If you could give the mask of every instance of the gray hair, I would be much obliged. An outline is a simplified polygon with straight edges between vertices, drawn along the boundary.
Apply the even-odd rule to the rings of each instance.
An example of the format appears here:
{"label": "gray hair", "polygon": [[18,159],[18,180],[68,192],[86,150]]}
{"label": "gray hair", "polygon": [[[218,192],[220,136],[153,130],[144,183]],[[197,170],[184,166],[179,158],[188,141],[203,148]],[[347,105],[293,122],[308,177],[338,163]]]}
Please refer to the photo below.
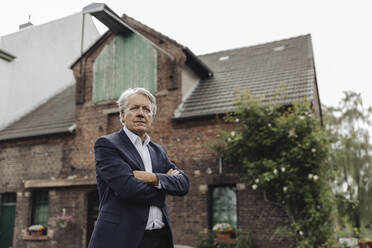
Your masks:
{"label": "gray hair", "polygon": [[120,121],[123,125],[124,122],[123,122],[121,113],[124,113],[126,108],[127,108],[128,100],[129,97],[135,94],[141,94],[148,97],[151,103],[151,113],[155,116],[157,109],[156,103],[156,99],[147,89],[143,88],[129,88],[123,92],[120,96],[117,102],[119,110],[120,120]]}

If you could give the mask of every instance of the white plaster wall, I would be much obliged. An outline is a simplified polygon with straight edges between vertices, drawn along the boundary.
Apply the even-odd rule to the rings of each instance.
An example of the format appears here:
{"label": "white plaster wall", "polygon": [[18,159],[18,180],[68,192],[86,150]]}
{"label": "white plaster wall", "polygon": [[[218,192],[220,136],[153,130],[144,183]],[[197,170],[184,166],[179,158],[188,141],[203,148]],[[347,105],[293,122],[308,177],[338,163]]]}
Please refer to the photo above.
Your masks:
{"label": "white plaster wall", "polygon": [[[73,76],[70,66],[81,54],[82,13],[78,13],[41,25],[28,27],[17,32],[4,36],[0,37],[0,49],[1,49],[17,57],[10,62],[0,59],[0,129],[23,116],[43,103],[48,99],[75,82]],[[85,18],[84,39],[84,49],[88,48],[99,36],[99,34],[90,16],[86,14]]]}

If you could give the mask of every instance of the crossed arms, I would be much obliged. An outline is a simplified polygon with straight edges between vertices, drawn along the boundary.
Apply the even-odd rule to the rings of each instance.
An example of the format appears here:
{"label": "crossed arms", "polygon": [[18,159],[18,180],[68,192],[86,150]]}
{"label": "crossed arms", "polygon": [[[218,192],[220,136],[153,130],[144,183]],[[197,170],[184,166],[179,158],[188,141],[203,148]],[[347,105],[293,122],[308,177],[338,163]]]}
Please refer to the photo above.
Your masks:
{"label": "crossed arms", "polygon": [[[161,166],[164,166],[166,173],[151,173],[138,170],[133,170],[128,161],[124,160],[117,147],[110,142],[107,138],[102,137],[97,140],[95,146],[95,156],[96,170],[97,174],[108,186],[112,190],[123,200],[139,203],[154,205],[161,207],[164,205],[165,197],[166,194],[177,195],[181,196],[187,194],[189,187],[189,182],[187,176],[168,160],[164,150],[159,150],[160,155]],[[160,181],[161,189],[153,187],[159,184]]]}
{"label": "crossed arms", "polygon": [[[139,170],[135,170],[133,171],[134,177],[143,182],[154,186],[158,186],[159,184],[159,180],[156,174],[155,173],[147,172]],[[177,170],[171,169],[170,168],[166,174],[171,175],[175,175],[181,173]]]}

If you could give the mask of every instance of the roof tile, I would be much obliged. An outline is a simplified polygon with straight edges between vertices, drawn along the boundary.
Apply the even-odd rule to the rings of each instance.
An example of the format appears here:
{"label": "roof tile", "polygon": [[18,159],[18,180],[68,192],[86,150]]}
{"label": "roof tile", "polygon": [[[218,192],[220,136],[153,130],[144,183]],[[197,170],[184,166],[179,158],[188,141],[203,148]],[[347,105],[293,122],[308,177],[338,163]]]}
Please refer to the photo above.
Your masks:
{"label": "roof tile", "polygon": [[225,113],[234,110],[233,100],[237,90],[249,90],[254,95],[263,97],[268,101],[276,95],[276,91],[280,89],[284,90],[280,98],[279,104],[286,104],[301,100],[306,97],[310,100],[314,99],[315,76],[310,35],[306,35],[297,37],[254,46],[235,49],[208,54],[198,57],[214,71],[214,77],[206,80],[202,80],[183,103],[181,108],[176,111],[174,119],[180,119]]}
{"label": "roof tile", "polygon": [[75,84],[67,88],[60,93],[53,97],[33,111],[8,126],[0,131],[0,140],[5,140],[19,138],[30,137],[50,134],[71,132],[70,131],[75,122]]}

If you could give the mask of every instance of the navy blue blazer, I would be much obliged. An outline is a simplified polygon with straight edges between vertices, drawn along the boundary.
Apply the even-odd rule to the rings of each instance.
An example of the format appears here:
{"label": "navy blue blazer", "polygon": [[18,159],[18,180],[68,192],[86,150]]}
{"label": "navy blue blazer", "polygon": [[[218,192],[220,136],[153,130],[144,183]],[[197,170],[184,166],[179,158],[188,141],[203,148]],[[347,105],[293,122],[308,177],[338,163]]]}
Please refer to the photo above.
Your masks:
{"label": "navy blue blazer", "polygon": [[[137,248],[142,239],[148,219],[150,205],[158,206],[161,210],[165,219],[171,230],[171,224],[165,200],[166,194],[181,196],[187,194],[189,187],[189,181],[185,173],[180,170],[169,160],[163,147],[151,141],[148,146],[153,169],[153,173],[157,174],[161,186],[161,190],[155,187],[147,184],[135,178],[133,174],[133,170],[145,170],[143,162],[138,152],[122,128],[120,131],[100,137],[95,144],[95,159],[97,183],[100,205],[98,218],[91,238],[89,244],[88,248]],[[169,175],[165,173],[170,169],[175,169],[181,172],[175,175]],[[172,236],[170,233],[170,238],[172,243]]]}

